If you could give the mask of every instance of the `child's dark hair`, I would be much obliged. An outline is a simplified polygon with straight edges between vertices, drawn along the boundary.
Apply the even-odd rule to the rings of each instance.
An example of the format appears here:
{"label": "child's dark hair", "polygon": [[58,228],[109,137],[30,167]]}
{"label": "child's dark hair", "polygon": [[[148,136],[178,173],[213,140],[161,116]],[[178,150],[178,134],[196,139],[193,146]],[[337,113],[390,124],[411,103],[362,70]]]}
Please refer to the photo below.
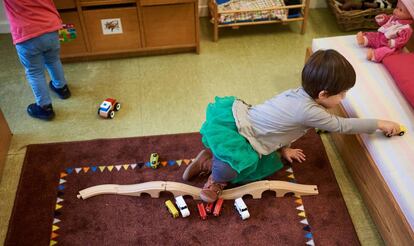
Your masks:
{"label": "child's dark hair", "polygon": [[313,98],[316,99],[321,91],[326,91],[329,96],[336,95],[351,88],[355,85],[356,76],[355,71],[351,64],[341,54],[334,50],[329,49],[327,50],[319,50],[309,57],[302,71],[302,86],[307,93]]}

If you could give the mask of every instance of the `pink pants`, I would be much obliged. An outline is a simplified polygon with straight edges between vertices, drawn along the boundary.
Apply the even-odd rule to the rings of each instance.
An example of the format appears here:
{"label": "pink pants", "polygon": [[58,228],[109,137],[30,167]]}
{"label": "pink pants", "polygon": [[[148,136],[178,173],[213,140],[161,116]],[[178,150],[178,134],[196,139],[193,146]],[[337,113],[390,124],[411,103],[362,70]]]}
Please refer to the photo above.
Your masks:
{"label": "pink pants", "polygon": [[365,32],[364,35],[367,38],[368,42],[366,46],[366,47],[373,48],[374,54],[373,61],[377,62],[381,62],[385,57],[391,54],[398,53],[401,51],[394,48],[390,48],[389,45],[389,41],[382,32]]}

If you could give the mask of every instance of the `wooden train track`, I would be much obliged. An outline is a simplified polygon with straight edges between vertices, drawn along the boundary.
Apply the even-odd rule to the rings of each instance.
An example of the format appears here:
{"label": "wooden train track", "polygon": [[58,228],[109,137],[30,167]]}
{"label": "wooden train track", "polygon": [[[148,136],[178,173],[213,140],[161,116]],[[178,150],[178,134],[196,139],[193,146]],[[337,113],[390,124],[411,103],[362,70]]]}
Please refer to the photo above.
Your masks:
{"label": "wooden train track", "polygon": [[[78,198],[87,199],[94,196],[106,194],[112,194],[134,196],[140,196],[144,193],[148,194],[153,198],[158,198],[160,193],[166,191],[170,192],[175,196],[190,196],[196,200],[200,200],[199,194],[201,190],[200,188],[178,182],[164,181],[152,181],[143,183],[128,185],[107,184],[94,186],[79,191]],[[282,181],[276,181],[265,180],[254,182],[235,188],[224,190],[220,197],[226,200],[232,200],[247,195],[251,195],[255,199],[260,199],[263,192],[268,190],[276,192],[276,197],[282,197],[289,193],[302,196],[318,194],[318,189],[316,185],[305,185]]]}

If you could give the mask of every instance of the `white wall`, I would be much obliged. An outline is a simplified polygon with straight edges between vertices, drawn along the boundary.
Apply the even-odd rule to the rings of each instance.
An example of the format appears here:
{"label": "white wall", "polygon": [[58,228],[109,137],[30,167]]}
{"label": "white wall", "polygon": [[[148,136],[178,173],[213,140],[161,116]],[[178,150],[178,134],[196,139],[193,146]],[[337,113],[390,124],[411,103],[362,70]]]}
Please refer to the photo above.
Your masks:
{"label": "white wall", "polygon": [[9,27],[8,23],[4,10],[4,5],[3,7],[4,1],[1,1],[0,8],[0,33],[9,33]]}
{"label": "white wall", "polygon": [[[3,5],[4,1],[0,1],[3,3],[0,6],[0,33],[9,33],[9,27],[8,22],[6,16],[4,12],[4,7]],[[208,14],[208,0],[199,0],[199,10],[200,16],[207,16]],[[310,8],[320,8],[327,7],[326,2],[325,0],[310,0]]]}

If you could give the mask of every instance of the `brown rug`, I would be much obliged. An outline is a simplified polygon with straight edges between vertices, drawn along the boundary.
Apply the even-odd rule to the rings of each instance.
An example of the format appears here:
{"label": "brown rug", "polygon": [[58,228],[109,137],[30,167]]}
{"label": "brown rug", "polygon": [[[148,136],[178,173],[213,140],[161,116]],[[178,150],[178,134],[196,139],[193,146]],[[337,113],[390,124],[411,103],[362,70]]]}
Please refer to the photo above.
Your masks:
{"label": "brown rug", "polygon": [[[303,149],[308,157],[306,163],[289,165],[269,178],[301,183],[318,185],[320,194],[316,196],[290,197],[276,198],[273,192],[265,192],[262,199],[254,200],[249,197],[244,198],[251,215],[250,219],[242,222],[231,201],[225,201],[221,217],[209,216],[204,222],[199,218],[196,208],[196,202],[187,196],[186,200],[191,213],[190,217],[173,219],[165,208],[164,201],[173,198],[172,194],[167,192],[161,194],[160,198],[102,195],[83,200],[75,198],[78,191],[91,186],[108,183],[121,184],[131,184],[152,181],[181,181],[181,177],[186,165],[202,148],[199,133],[116,139],[107,139],[76,142],[44,144],[28,146],[5,245],[197,245],[359,245],[358,239],[326,155],[321,139],[315,132],[311,131],[294,145]],[[146,165],[151,152],[159,152],[162,163],[161,167],[155,171]],[[205,179],[199,178],[194,182],[187,183],[201,187]]]}

